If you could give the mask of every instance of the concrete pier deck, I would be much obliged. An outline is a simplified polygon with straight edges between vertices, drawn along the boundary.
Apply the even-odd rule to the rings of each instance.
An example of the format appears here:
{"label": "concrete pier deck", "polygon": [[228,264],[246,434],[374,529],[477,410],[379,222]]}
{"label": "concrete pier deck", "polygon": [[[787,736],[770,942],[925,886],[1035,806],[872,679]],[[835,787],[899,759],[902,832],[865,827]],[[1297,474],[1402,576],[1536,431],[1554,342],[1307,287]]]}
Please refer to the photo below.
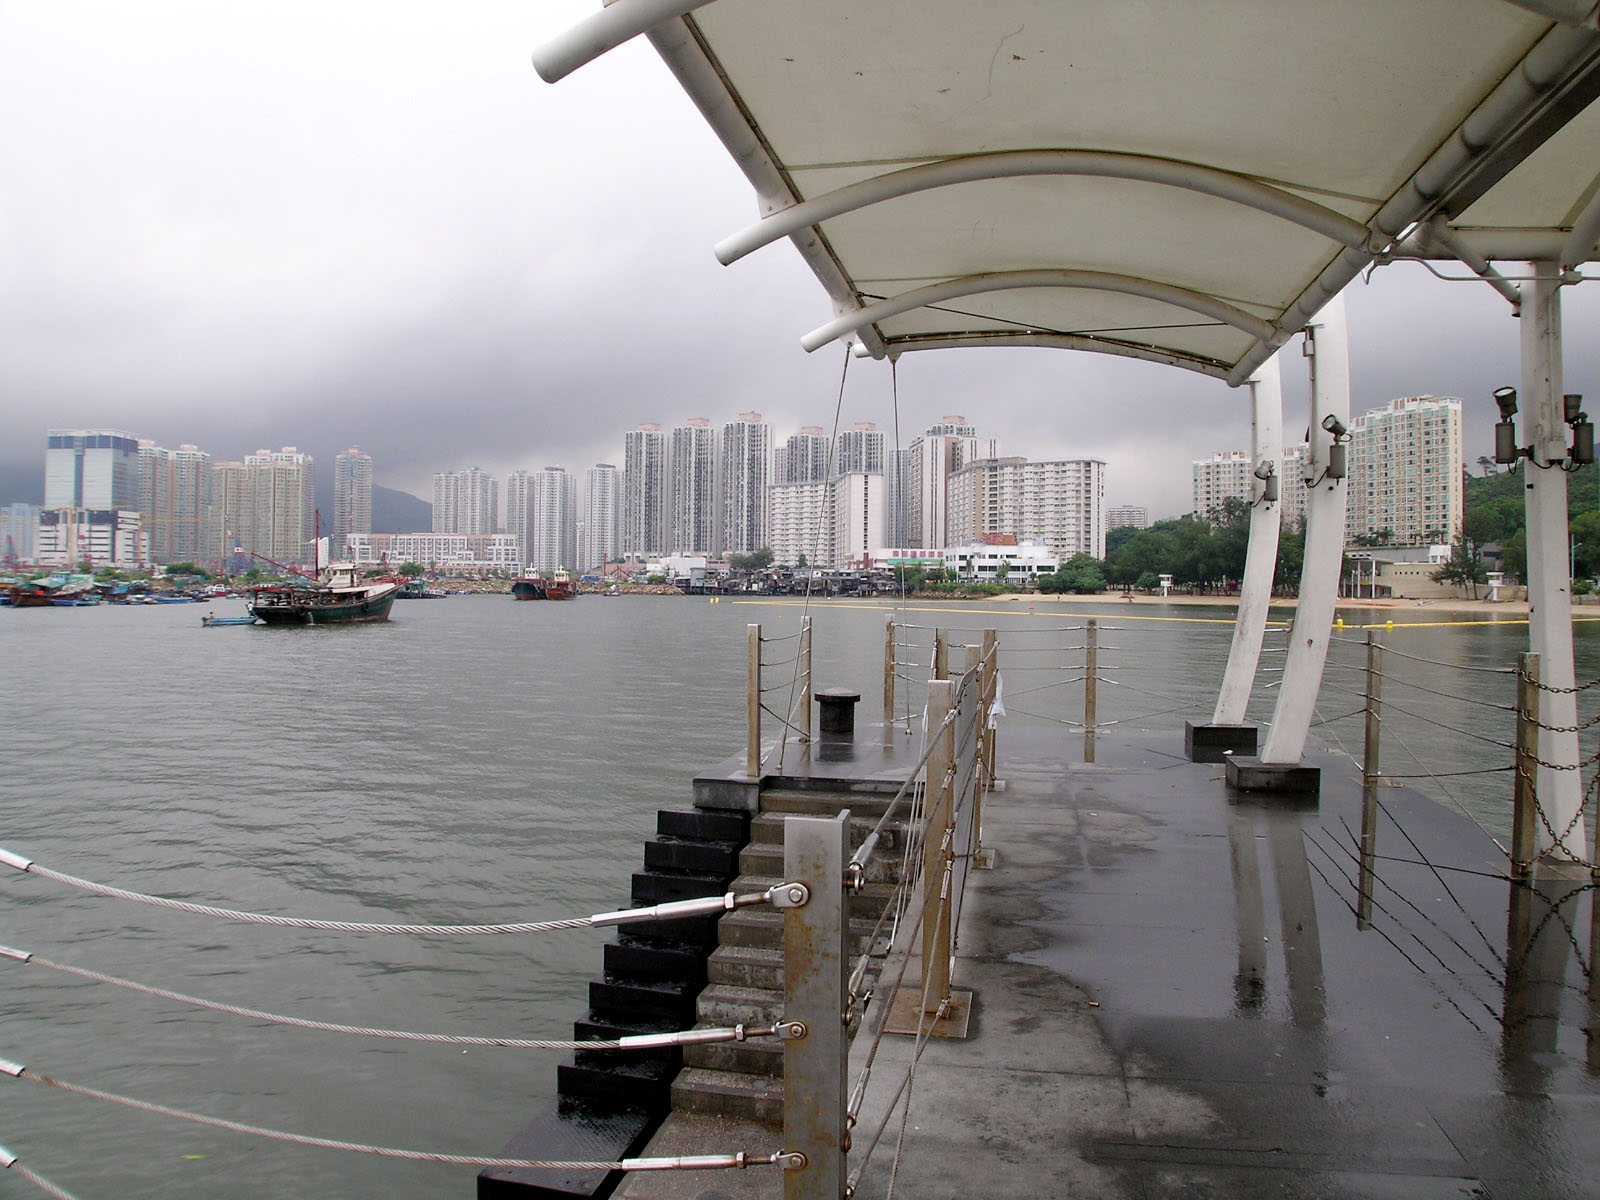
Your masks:
{"label": "concrete pier deck", "polygon": [[[1508,952],[1506,859],[1473,824],[1407,788],[1383,788],[1373,928],[1358,929],[1354,911],[1360,779],[1348,760],[1325,751],[1321,802],[1281,804],[1228,791],[1222,767],[1183,761],[1181,734],[1099,738],[1095,764],[1081,762],[1082,738],[1005,730],[999,768],[1007,787],[985,800],[983,844],[998,856],[994,870],[972,872],[959,933],[954,985],[975,994],[970,1038],[928,1041],[916,1067],[909,1119],[890,1119],[860,1181],[859,1196],[968,1197],[1087,1197],[1135,1200],[1205,1197],[1545,1200],[1600,1196],[1600,1077],[1591,1066],[1586,966],[1590,951],[1588,875],[1524,890],[1519,942]],[[761,1170],[632,1175],[616,1194],[634,1200],[716,1200],[782,1196],[778,1172]],[[781,1130],[675,1114],[647,1153],[672,1154],[779,1148]],[[913,1055],[911,1038],[883,1038],[851,1156],[854,1171]],[[885,997],[875,999],[852,1053],[852,1079],[869,1051]],[[857,766],[871,770],[875,730],[862,730]]]}

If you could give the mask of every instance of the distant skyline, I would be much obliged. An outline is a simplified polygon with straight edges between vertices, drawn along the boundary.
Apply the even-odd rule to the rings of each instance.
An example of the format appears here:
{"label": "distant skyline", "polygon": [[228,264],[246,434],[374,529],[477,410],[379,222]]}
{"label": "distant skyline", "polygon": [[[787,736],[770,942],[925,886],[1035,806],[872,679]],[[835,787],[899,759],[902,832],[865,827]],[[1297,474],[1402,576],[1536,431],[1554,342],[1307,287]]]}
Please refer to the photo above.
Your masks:
{"label": "distant skyline", "polygon": [[[484,1],[459,11],[358,3],[237,8],[187,0],[58,3],[0,6],[0,110],[28,115],[7,125],[7,187],[0,205],[0,377],[0,489],[41,473],[47,427],[119,427],[169,446],[192,442],[220,461],[291,444],[325,462],[352,444],[372,455],[376,483],[427,498],[433,473],[476,465],[502,479],[512,469],[621,463],[624,432],[640,423],[763,411],[781,438],[807,424],[833,429],[842,356],[802,353],[797,338],[830,313],[827,297],[787,244],[723,269],[710,247],[756,215],[751,188],[647,44],[630,44],[552,88],[531,71],[529,51],[597,7],[593,0]],[[1248,445],[1248,396],[1214,381],[1145,363],[1064,351],[995,349],[906,354],[898,367],[901,446],[946,413],[962,412],[1009,454],[1107,460],[1107,505],[1140,504],[1155,517],[1187,511],[1192,458]],[[1493,387],[1519,381],[1518,331],[1507,304],[1479,282],[1443,283],[1418,264],[1394,264],[1348,289],[1355,412],[1423,393],[1464,399],[1467,463],[1489,451]],[[1567,288],[1566,390],[1600,395],[1600,284]],[[894,437],[889,364],[851,362],[839,424],[871,419]],[[1305,366],[1296,340],[1283,354],[1290,435],[1304,422]]]}

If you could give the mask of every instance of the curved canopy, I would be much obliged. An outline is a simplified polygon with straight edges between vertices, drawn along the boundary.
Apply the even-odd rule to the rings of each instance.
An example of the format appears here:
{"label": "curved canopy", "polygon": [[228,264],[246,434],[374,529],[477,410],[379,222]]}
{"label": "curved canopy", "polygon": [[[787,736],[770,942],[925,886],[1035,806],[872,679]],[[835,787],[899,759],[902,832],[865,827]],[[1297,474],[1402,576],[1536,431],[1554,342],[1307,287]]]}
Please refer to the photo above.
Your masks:
{"label": "curved canopy", "polygon": [[941,346],[1055,345],[1149,358],[1239,383],[1361,270],[1388,257],[1459,258],[1515,299],[1516,286],[1496,276],[1493,260],[1538,258],[1574,268],[1593,257],[1600,228],[1600,40],[1592,0],[1220,0],[1198,5],[1159,0],[793,0],[616,0],[571,37],[535,55],[541,72],[553,79],[642,28],[756,188],[759,220],[716,248],[725,262],[788,236],[833,300],[806,348],[828,334],[856,339],[872,355]]}

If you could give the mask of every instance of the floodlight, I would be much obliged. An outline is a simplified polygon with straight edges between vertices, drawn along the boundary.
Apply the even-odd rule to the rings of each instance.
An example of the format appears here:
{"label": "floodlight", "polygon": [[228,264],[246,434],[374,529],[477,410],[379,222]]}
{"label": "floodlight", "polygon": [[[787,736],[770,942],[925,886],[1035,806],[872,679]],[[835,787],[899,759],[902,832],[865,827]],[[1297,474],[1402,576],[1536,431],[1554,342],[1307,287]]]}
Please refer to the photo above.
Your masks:
{"label": "floodlight", "polygon": [[1261,480],[1265,480],[1273,476],[1276,472],[1274,465],[1269,461],[1263,460],[1253,472],[1254,477]]}
{"label": "floodlight", "polygon": [[1321,423],[1321,427],[1336,439],[1342,438],[1348,431],[1346,425],[1334,414],[1329,413]]}
{"label": "floodlight", "polygon": [[1583,398],[1581,394],[1569,394],[1563,396],[1564,421],[1570,425],[1576,423],[1583,415],[1581,411]]}
{"label": "floodlight", "polygon": [[1516,388],[1506,386],[1496,389],[1493,393],[1493,397],[1499,408],[1502,421],[1508,421],[1518,412],[1518,401]]}

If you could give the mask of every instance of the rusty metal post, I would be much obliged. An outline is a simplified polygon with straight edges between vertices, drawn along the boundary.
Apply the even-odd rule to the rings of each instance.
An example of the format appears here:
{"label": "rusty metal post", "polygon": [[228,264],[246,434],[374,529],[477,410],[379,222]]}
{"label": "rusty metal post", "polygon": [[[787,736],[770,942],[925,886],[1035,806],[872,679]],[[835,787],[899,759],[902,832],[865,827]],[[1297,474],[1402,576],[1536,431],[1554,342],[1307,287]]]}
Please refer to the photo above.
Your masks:
{"label": "rusty metal post", "polygon": [[949,894],[946,883],[953,860],[953,803],[951,779],[955,750],[955,725],[944,725],[956,702],[956,683],[943,679],[929,682],[928,724],[936,739],[926,765],[925,791],[928,814],[923,842],[922,991],[924,1011],[933,1012],[948,1002],[950,991],[950,962],[952,937]]}
{"label": "rusty metal post", "polygon": [[948,679],[948,643],[945,632],[940,629],[935,629],[934,634],[933,663],[933,678],[940,680]]}
{"label": "rusty metal post", "polygon": [[1525,879],[1530,876],[1537,853],[1538,805],[1536,778],[1539,736],[1540,682],[1540,656],[1534,652],[1519,655],[1518,667],[1517,715],[1511,858],[1511,873],[1514,878]]}
{"label": "rusty metal post", "polygon": [[802,684],[801,699],[801,741],[806,744],[813,742],[813,710],[812,697],[814,689],[812,671],[812,618],[808,615],[802,617],[799,642],[800,674]]}
{"label": "rusty metal post", "polygon": [[747,656],[748,690],[747,705],[747,776],[752,779],[759,778],[761,769],[761,748],[760,744],[761,716],[761,625],[751,623],[748,627]]}
{"label": "rusty metal post", "polygon": [[1380,779],[1381,671],[1381,642],[1372,630],[1367,632],[1365,730],[1363,765],[1363,800],[1360,850],[1357,924],[1359,929],[1371,929],[1378,806],[1377,791]]}
{"label": "rusty metal post", "polygon": [[784,1041],[784,1150],[804,1154],[805,1166],[784,1171],[784,1200],[837,1200],[845,1194],[847,1159],[845,1147],[848,1040],[845,1022],[848,956],[844,867],[848,854],[849,810],[832,817],[788,817],[784,823],[784,882],[806,889],[798,904],[794,895],[780,897],[784,907],[784,1022],[804,1025],[804,1035]]}
{"label": "rusty metal post", "polygon": [[1085,687],[1084,724],[1085,730],[1084,761],[1089,764],[1095,762],[1095,728],[1097,721],[1097,679],[1098,667],[1097,620],[1091,619],[1086,621],[1085,669],[1084,679]]}

